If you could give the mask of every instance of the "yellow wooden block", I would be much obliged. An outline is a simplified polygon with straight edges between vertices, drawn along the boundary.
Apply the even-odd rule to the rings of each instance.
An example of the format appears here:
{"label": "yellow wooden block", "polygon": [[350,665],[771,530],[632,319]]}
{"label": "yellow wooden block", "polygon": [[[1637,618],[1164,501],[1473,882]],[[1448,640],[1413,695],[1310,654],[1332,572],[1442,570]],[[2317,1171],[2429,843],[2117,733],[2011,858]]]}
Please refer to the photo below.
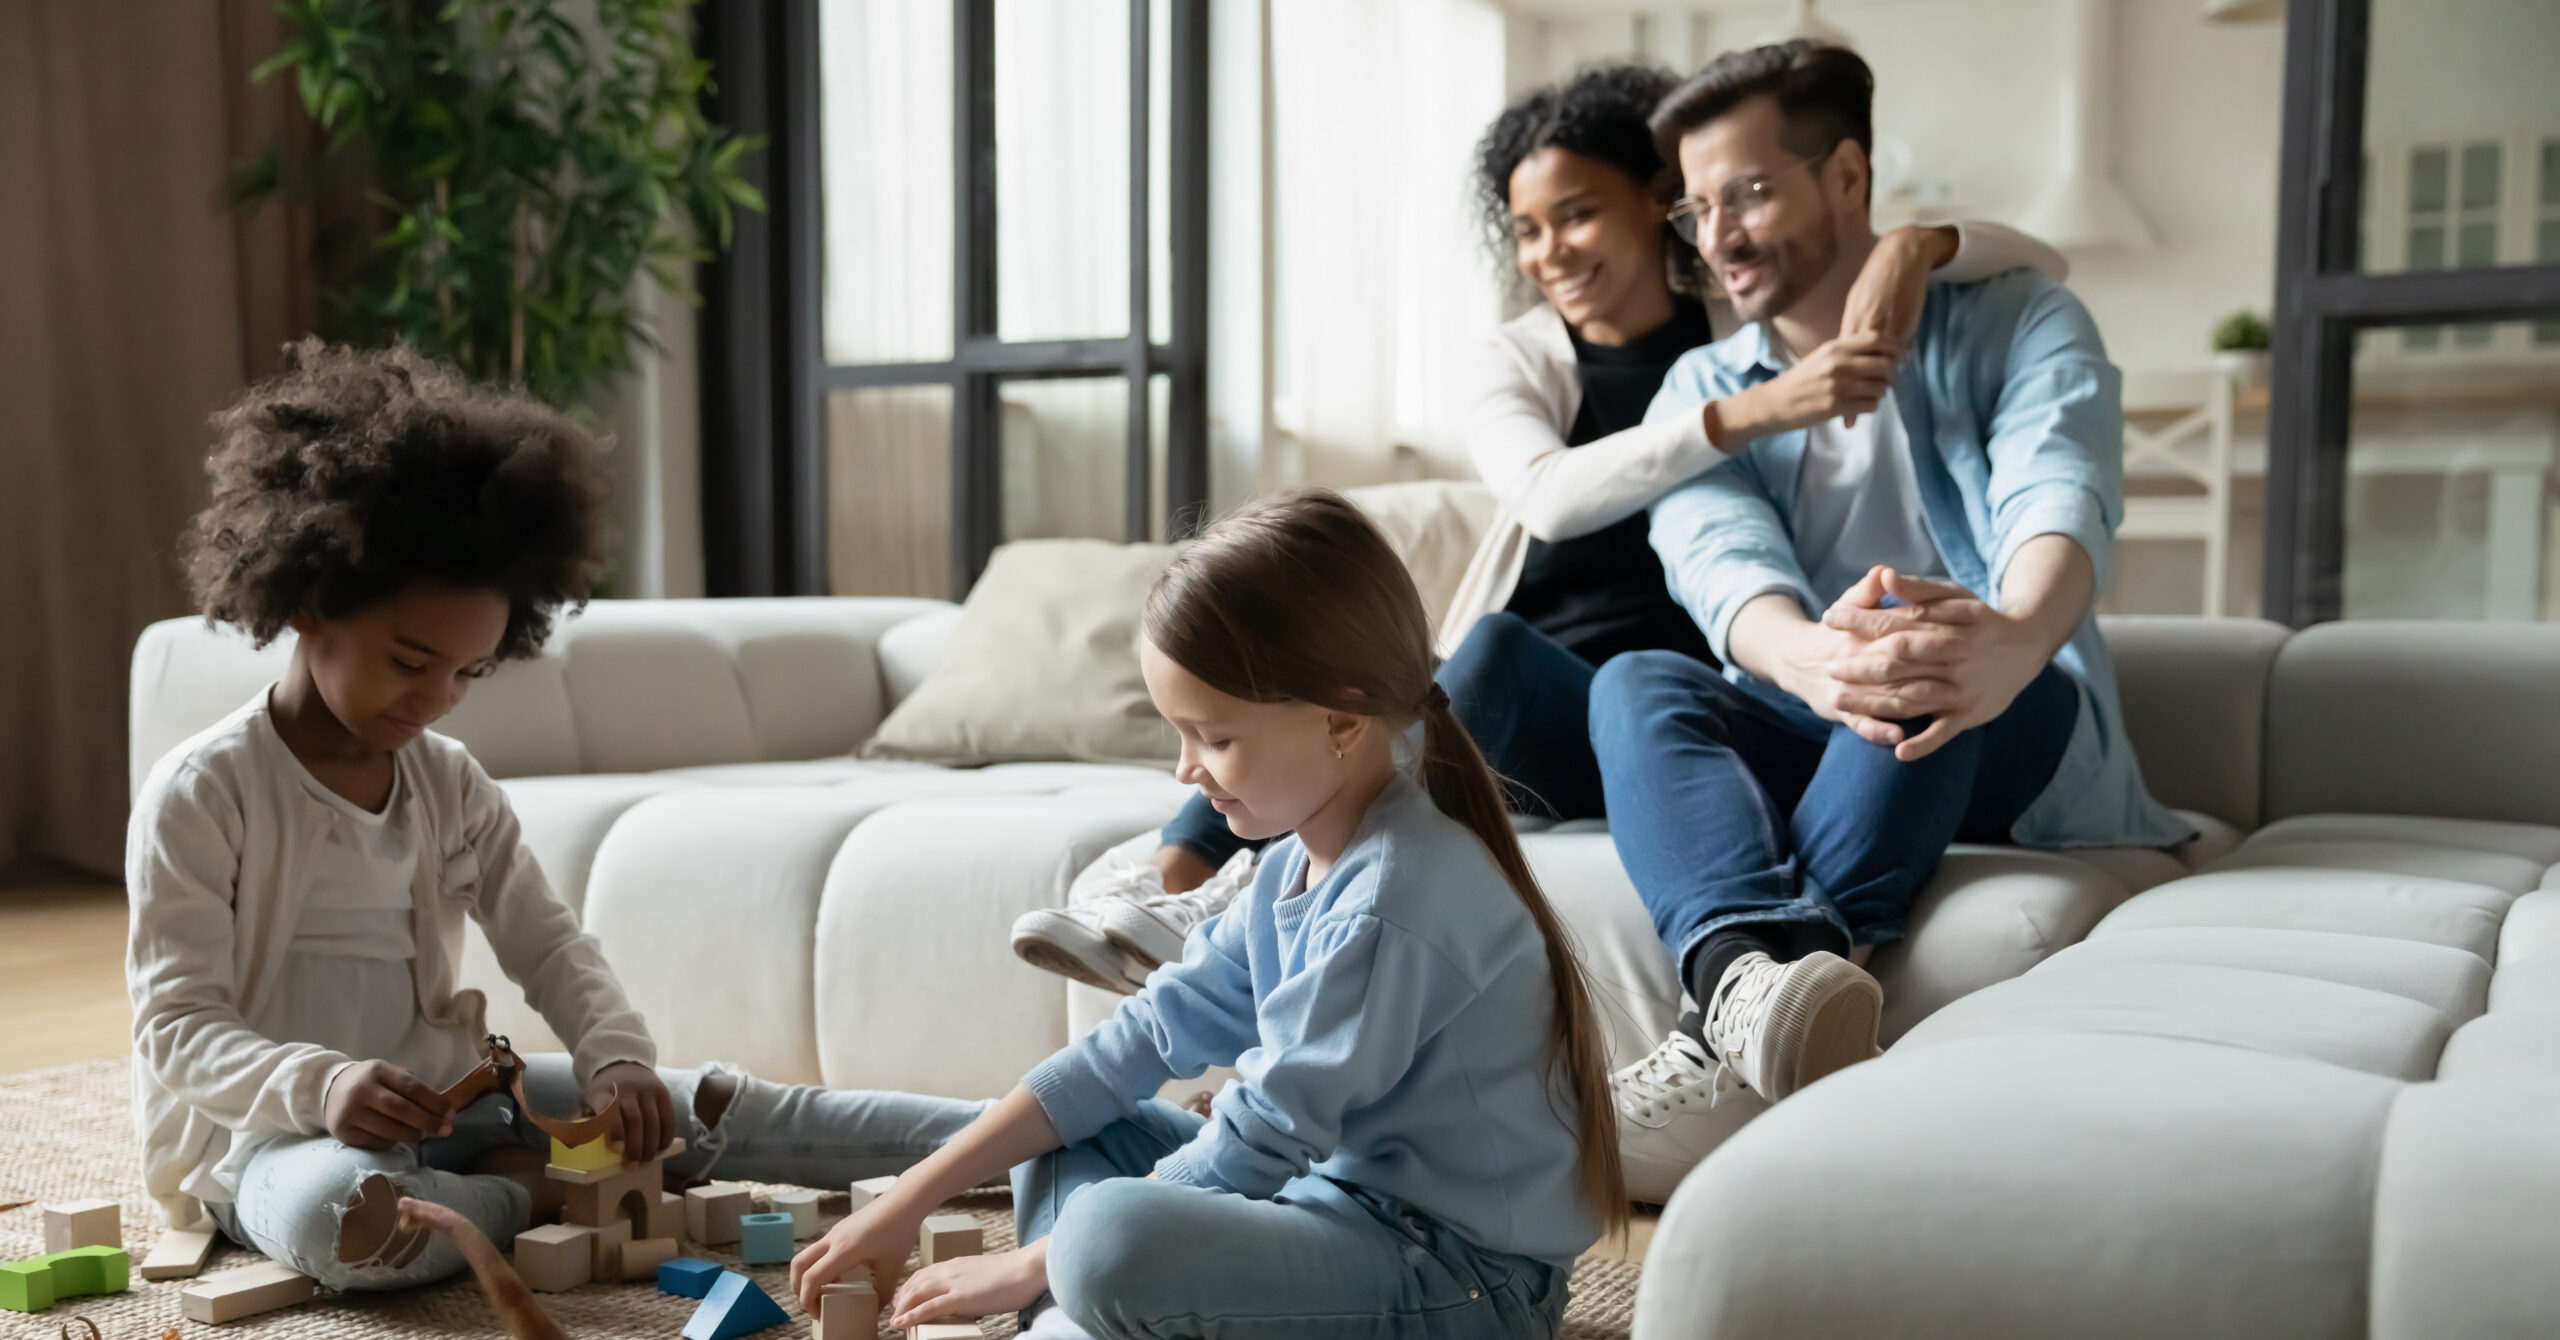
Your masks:
{"label": "yellow wooden block", "polygon": [[611,1147],[609,1135],[575,1147],[569,1146],[555,1137],[551,1139],[551,1164],[564,1168],[583,1171],[617,1168],[623,1163],[623,1156]]}

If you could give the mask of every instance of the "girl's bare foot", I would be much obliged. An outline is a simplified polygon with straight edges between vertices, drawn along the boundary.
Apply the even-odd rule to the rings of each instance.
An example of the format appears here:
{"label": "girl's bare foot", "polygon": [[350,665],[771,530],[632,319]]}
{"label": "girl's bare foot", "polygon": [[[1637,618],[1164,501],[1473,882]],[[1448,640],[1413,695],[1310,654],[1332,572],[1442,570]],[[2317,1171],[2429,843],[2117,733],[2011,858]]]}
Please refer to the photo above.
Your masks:
{"label": "girl's bare foot", "polygon": [[895,1295],[889,1326],[900,1329],[943,1319],[966,1320],[1019,1310],[1037,1300],[1046,1290],[1045,1242],[1003,1253],[962,1257],[924,1267],[908,1278]]}

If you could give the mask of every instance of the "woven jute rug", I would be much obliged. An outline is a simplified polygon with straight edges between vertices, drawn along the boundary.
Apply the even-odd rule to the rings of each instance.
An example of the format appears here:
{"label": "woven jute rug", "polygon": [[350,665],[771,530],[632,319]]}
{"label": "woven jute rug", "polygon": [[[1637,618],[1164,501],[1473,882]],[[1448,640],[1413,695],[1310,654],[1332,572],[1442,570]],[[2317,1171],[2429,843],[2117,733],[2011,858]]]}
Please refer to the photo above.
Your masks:
{"label": "woven jute rug", "polygon": [[[42,1254],[40,1205],[78,1199],[107,1199],[121,1203],[125,1247],[138,1264],[159,1232],[156,1211],[142,1189],[133,1135],[127,1062],[115,1059],[0,1076],[0,1205],[23,1200],[37,1203],[0,1214],[0,1262]],[[363,1340],[500,1334],[495,1317],[467,1275],[434,1287],[387,1295],[344,1295],[216,1328],[184,1321],[178,1295],[185,1281],[150,1283],[136,1277],[128,1294],[67,1300],[36,1316],[0,1311],[0,1340],[60,1336],[63,1321],[80,1316],[94,1321],[106,1340],[156,1340],[171,1326],[187,1337],[270,1336]],[[550,1313],[575,1337],[672,1340],[697,1305],[644,1284],[599,1284],[542,1298]],[[1565,1335],[1574,1340],[1604,1340],[1629,1334],[1639,1269],[1627,1263],[1591,1259],[1577,1269]],[[683,1251],[749,1274],[793,1316],[792,1324],[764,1333],[775,1337],[806,1336],[811,1328],[789,1296],[787,1267],[747,1267],[733,1254],[687,1242]],[[1009,1197],[996,1191],[962,1199],[951,1206],[980,1219],[990,1251],[1010,1248],[1014,1242]],[[218,1247],[207,1273],[257,1262],[257,1254],[226,1243]],[[1012,1336],[1015,1328],[1010,1317],[980,1323],[986,1337]]]}

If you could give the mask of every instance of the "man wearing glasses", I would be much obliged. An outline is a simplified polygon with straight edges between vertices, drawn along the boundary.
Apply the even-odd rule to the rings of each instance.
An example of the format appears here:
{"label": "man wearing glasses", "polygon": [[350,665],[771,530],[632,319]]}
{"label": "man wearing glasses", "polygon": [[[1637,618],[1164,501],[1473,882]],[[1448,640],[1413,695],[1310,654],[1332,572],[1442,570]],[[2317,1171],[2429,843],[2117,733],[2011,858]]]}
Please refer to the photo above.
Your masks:
{"label": "man wearing glasses", "polygon": [[[2057,282],[2026,270],[1931,290],[1907,348],[1889,335],[1839,336],[1845,297],[1876,237],[1869,222],[1872,73],[1847,49],[1797,41],[1724,56],[1670,94],[1650,123],[1687,192],[1671,213],[1748,325],[1675,363],[1648,417],[1702,414],[1725,460],[1655,503],[1650,530],[1674,595],[1698,621],[1727,672],[1660,652],[1619,656],[1593,682],[1591,722],[1615,844],[1701,1010],[1618,1082],[1630,1118],[1659,1129],[1695,1119],[1736,1084],[1772,1101],[1874,1053],[1882,990],[1862,966],[1871,947],[1901,938],[1914,899],[1952,841],[2171,846],[2192,832],[2147,795],[2122,730],[2112,671],[2091,611],[2122,511],[2120,381],[2083,306]],[[1768,411],[1811,381],[1844,389],[1849,412],[1808,422]]]}

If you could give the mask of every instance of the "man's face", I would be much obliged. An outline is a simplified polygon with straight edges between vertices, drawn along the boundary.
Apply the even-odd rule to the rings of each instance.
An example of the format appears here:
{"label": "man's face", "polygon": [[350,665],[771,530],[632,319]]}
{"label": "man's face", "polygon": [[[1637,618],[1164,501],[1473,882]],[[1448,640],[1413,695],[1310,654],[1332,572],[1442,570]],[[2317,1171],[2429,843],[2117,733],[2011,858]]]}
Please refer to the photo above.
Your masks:
{"label": "man's face", "polygon": [[1854,142],[1844,141],[1818,162],[1810,163],[1780,143],[1785,120],[1774,97],[1752,98],[1682,137],[1678,152],[1684,195],[1719,203],[1711,218],[1700,218],[1696,246],[1740,317],[1753,322],[1784,314],[1824,277],[1839,257],[1838,210],[1864,192],[1864,159]]}

